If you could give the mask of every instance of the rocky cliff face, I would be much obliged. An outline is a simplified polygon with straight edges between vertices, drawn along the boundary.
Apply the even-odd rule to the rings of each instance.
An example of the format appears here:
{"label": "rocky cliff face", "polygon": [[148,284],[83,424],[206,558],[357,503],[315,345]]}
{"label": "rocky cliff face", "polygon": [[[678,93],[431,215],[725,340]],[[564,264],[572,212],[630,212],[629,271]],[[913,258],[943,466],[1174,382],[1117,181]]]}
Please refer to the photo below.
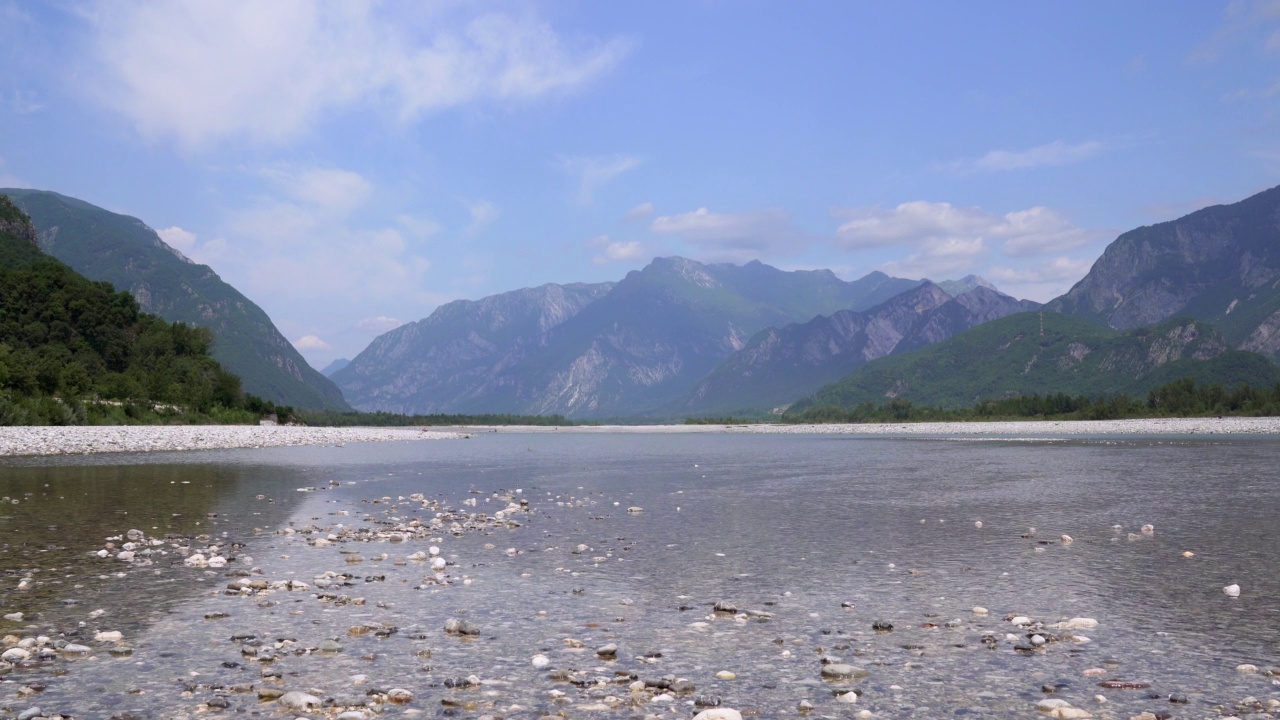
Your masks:
{"label": "rocky cliff face", "polygon": [[710,414],[784,406],[878,358],[939,342],[982,322],[1039,307],[1036,303],[1016,299],[977,284],[955,299],[936,285],[928,282],[863,312],[843,311],[805,323],[769,329],[752,338],[748,345],[724,361],[695,387],[683,404],[683,413]]}
{"label": "rocky cliff face", "polygon": [[332,376],[356,408],[411,413],[472,412],[513,412],[527,410],[502,403],[520,381],[510,370],[548,342],[548,333],[609,292],[612,283],[593,284],[547,285],[490,296],[478,301],[459,300],[442,306],[425,319],[402,326],[376,338],[364,351]]}
{"label": "rocky cliff face", "polygon": [[39,246],[36,230],[30,219],[17,208],[7,195],[0,194],[0,234],[8,234],[38,250]]}
{"label": "rocky cliff face", "polygon": [[1212,323],[1219,328],[1230,345],[1274,356],[1280,348],[1275,329],[1280,326],[1280,188],[1273,188],[1234,204],[1206,208],[1179,219],[1126,232],[1109,245],[1087,275],[1066,294],[1046,305],[1048,309],[1092,319],[1119,330],[1149,325],[1180,315]]}

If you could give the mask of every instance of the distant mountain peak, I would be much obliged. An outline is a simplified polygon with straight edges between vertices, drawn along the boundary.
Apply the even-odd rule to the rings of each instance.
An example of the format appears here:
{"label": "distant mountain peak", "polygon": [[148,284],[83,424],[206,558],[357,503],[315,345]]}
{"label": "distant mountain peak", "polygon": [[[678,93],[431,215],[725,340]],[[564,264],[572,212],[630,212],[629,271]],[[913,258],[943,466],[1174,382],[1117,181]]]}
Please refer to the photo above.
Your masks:
{"label": "distant mountain peak", "polygon": [[345,367],[350,363],[350,360],[346,358],[341,358],[331,361],[326,367],[319,372],[326,377],[332,377],[333,374]]}
{"label": "distant mountain peak", "polygon": [[935,283],[945,292],[953,297],[957,297],[981,287],[998,292],[998,288],[987,280],[975,274],[969,274],[957,280],[946,280]]}
{"label": "distant mountain peak", "polygon": [[708,267],[699,262],[678,256],[656,257],[647,269],[664,270],[672,272],[679,278],[696,286],[706,288],[718,287],[721,283],[708,272]]}

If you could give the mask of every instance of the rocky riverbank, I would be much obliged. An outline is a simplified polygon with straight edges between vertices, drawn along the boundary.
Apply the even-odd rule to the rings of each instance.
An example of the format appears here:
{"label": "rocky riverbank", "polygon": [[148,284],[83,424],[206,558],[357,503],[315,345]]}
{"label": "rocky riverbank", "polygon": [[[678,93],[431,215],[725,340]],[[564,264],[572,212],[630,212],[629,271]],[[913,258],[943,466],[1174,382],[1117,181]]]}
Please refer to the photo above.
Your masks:
{"label": "rocky riverbank", "polygon": [[1243,435],[1280,435],[1280,417],[1230,417],[1226,418],[1174,418],[1095,421],[1074,420],[1034,421],[948,422],[830,424],[674,425],[531,427],[467,427],[470,432],[566,433],[724,433],[908,435],[931,436],[967,435],[1012,437],[1031,436],[1040,437],[1106,435],[1193,435],[1216,434]]}
{"label": "rocky riverbank", "polygon": [[63,455],[116,452],[150,452],[252,448],[309,445],[339,445],[347,443],[456,439],[466,437],[465,433],[424,431],[418,428],[335,428],[280,426],[126,426],[20,427],[0,428],[0,457]]}

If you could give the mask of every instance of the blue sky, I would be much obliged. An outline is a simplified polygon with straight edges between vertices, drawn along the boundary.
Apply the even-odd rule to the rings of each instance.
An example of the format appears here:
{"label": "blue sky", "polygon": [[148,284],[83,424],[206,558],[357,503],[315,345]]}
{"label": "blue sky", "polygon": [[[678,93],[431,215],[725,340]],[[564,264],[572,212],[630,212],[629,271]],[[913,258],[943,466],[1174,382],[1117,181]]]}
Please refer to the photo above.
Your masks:
{"label": "blue sky", "polygon": [[873,270],[939,280],[977,272],[1012,294],[1044,301],[1071,287],[1117,234],[1276,185],[1280,163],[1280,2],[772,2],[696,0],[681,2],[260,2],[48,3],[0,1],[0,184],[53,190],[140,218],[188,256],[208,265],[260,305],[315,366],[355,354],[381,331],[426,316],[439,303],[550,282],[615,280],[660,254],[739,263],[755,258],[788,269],[828,267],[850,280]]}

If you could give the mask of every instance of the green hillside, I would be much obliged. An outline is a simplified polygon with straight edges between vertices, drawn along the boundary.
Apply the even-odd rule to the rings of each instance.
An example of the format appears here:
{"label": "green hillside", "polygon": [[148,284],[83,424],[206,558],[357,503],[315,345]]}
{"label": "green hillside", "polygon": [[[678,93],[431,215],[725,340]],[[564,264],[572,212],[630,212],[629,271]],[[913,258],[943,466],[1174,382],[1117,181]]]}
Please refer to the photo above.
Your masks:
{"label": "green hillside", "polygon": [[[62,263],[41,253],[32,243],[35,231],[8,199],[0,196],[0,425],[29,424],[77,424],[89,421],[95,409],[124,413],[140,401],[149,413],[154,403],[180,406],[198,414],[216,413],[223,420],[253,421],[258,416],[242,411],[238,416],[225,411],[247,407],[238,379],[207,354],[212,336],[206,329],[166,321],[139,311],[138,303],[127,293],[115,291],[109,283],[89,281]],[[111,402],[85,405],[89,398]]]}
{"label": "green hillside", "polygon": [[258,306],[222,280],[207,266],[194,264],[163,243],[154,231],[136,218],[112,213],[84,202],[48,191],[0,189],[30,216],[39,234],[41,248],[84,276],[132,293],[143,310],[168,320],[206,327],[214,333],[212,356],[243,380],[245,391],[274,402],[309,409],[350,410],[335,384],[310,367]]}
{"label": "green hillside", "polygon": [[985,399],[1062,393],[1072,396],[1098,397],[1122,394],[1143,395],[1153,388],[1183,378],[1231,387],[1240,384],[1259,386],[1280,383],[1280,368],[1261,355],[1229,349],[1218,330],[1192,320],[1172,320],[1157,326],[1123,332],[1111,330],[1079,318],[1048,312],[1017,314],[975,327],[939,344],[908,353],[876,360],[792,406],[792,414],[819,407],[852,408],[862,403],[881,404],[893,398],[904,398],[915,404],[946,408],[970,407]]}

